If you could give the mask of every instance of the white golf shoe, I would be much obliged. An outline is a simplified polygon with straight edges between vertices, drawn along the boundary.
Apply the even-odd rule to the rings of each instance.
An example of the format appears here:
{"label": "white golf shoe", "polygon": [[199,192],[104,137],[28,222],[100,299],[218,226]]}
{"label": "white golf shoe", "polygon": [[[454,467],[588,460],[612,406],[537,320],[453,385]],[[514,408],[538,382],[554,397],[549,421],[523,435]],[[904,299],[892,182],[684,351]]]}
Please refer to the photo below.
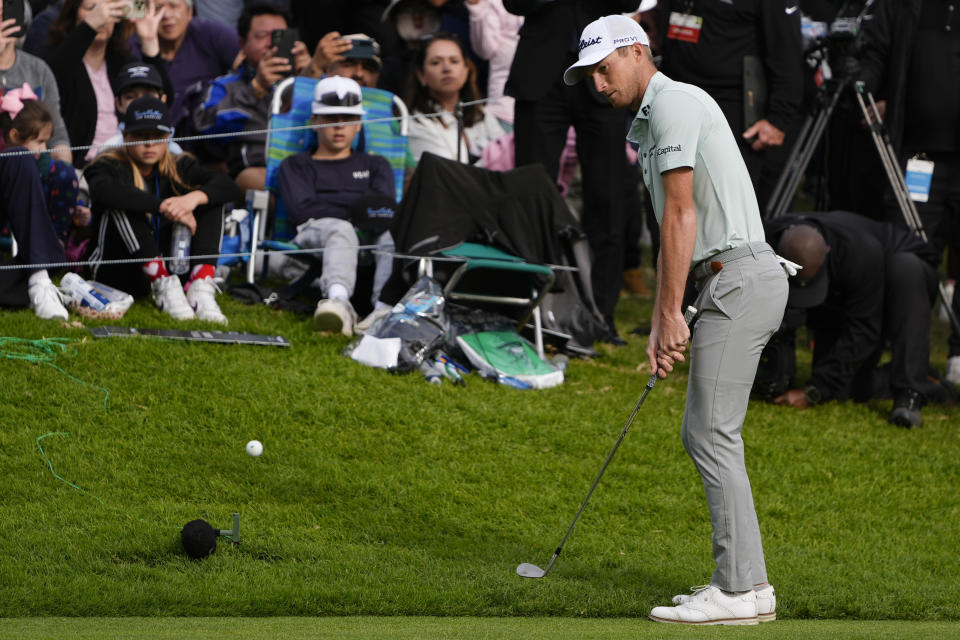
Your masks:
{"label": "white golf shoe", "polygon": [[656,622],[696,625],[755,625],[759,622],[757,606],[757,593],[753,591],[738,595],[727,595],[716,586],[706,586],[694,591],[690,596],[678,596],[685,599],[674,607],[667,606],[655,607],[648,616]]}
{"label": "white golf shoe", "polygon": [[195,318],[194,310],[188,302],[178,276],[170,275],[156,279],[151,283],[152,297],[160,310],[178,320],[187,320]]}
{"label": "white golf shoe", "polygon": [[[756,590],[757,598],[757,609],[759,622],[768,622],[776,620],[776,594],[773,586],[768,584],[767,586]],[[679,605],[684,604],[692,598],[694,594],[680,594],[673,597],[672,601],[674,605]],[[704,585],[691,588],[694,593],[707,587],[709,585]]]}

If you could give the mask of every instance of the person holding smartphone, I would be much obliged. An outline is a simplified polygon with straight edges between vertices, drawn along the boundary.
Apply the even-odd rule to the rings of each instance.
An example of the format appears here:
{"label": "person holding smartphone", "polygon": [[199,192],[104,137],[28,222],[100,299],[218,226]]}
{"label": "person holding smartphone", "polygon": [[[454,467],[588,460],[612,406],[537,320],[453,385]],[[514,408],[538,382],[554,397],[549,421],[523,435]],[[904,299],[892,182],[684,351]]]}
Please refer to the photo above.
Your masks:
{"label": "person holding smartphone", "polygon": [[[242,61],[237,70],[214,79],[206,93],[203,102],[194,115],[196,128],[203,134],[237,132],[238,136],[226,139],[226,163],[230,175],[235,178],[242,192],[248,189],[263,189],[266,175],[265,140],[262,133],[245,135],[245,131],[266,130],[269,117],[270,95],[275,84],[293,73],[300,75],[311,65],[311,58],[305,45],[293,36],[294,30],[289,29],[290,19],[287,11],[277,5],[268,3],[254,3],[246,7],[238,22]],[[281,46],[290,52],[278,51]]]}

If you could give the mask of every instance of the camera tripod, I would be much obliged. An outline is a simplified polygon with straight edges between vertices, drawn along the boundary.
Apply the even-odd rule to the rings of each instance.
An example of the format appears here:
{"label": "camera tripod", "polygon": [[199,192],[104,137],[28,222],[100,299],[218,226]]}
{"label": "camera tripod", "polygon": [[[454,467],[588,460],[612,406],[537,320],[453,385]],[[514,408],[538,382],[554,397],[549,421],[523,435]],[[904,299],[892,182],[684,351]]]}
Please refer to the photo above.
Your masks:
{"label": "camera tripod", "polygon": [[[766,213],[767,220],[782,216],[791,204],[795,193],[843,91],[852,84],[854,89],[857,101],[906,225],[925,242],[929,243],[929,239],[924,229],[919,215],[906,185],[904,176],[875,100],[862,81],[853,81],[853,77],[859,72],[859,65],[854,58],[844,58],[843,71],[838,82],[826,82],[820,94],[816,109],[806,118],[770,198]],[[960,336],[960,326],[943,282],[938,282],[938,289],[940,298],[954,331]]]}

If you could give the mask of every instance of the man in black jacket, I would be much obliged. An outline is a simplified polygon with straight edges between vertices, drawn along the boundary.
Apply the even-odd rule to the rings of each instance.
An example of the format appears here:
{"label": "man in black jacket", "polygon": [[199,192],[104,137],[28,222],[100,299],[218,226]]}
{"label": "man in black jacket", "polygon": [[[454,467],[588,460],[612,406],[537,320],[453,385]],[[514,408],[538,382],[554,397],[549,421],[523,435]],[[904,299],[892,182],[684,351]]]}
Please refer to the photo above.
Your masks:
{"label": "man in black jacket", "polygon": [[792,278],[788,308],[806,309],[807,323],[814,341],[812,374],[804,389],[790,389],[773,402],[801,408],[832,399],[866,399],[875,386],[874,373],[886,341],[890,341],[892,353],[890,384],[895,404],[889,421],[904,427],[920,426],[929,361],[930,310],[935,298],[937,282],[937,253],[911,231],[845,211],[782,216],[766,224],[768,239],[780,255],[804,267]]}
{"label": "man in black jacket", "polygon": [[[932,174],[926,200],[914,198],[924,229],[940,254],[946,245],[954,252],[960,252],[959,224],[957,218],[960,213],[960,15],[960,4],[952,0],[890,0],[878,4],[872,21],[865,25],[861,78],[877,98],[895,149],[900,155],[902,169],[910,160],[932,163]],[[960,336],[951,332],[946,378],[955,384],[960,384]],[[888,197],[887,214],[891,220],[903,220],[892,198]],[[960,289],[955,289],[952,305],[956,315],[960,316]]]}
{"label": "man in black jacket", "polygon": [[[595,300],[609,328],[607,340],[615,344],[624,344],[616,333],[613,318],[622,279],[624,245],[623,241],[626,114],[611,107],[588,81],[569,87],[562,82],[563,71],[577,60],[581,44],[578,37],[586,25],[604,15],[636,11],[638,0],[503,0],[504,7],[511,13],[526,17],[506,87],[506,93],[515,98],[515,149],[517,166],[541,162],[551,177],[557,177],[561,152],[565,145],[569,127],[573,125],[577,135],[577,152],[583,177],[583,210],[581,223],[593,253],[592,278]],[[626,212],[630,215],[642,215],[638,212]]]}
{"label": "man in black jacket", "polygon": [[[735,134],[758,196],[761,211],[765,210],[770,185],[761,184],[761,174],[772,150],[784,145],[787,129],[797,114],[803,95],[803,64],[800,13],[795,1],[773,0],[661,0],[658,4],[662,59],[661,70],[674,79],[701,87],[716,100]],[[752,90],[754,94],[746,99],[756,101],[755,108],[745,108],[745,94]],[[753,70],[759,77],[750,79]]]}

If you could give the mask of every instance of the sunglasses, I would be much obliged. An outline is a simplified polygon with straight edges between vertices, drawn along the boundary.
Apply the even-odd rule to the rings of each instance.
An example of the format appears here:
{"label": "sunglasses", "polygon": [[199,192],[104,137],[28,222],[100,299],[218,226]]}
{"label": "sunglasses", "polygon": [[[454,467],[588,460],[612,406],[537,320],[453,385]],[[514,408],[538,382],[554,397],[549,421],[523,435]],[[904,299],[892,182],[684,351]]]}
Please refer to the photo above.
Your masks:
{"label": "sunglasses", "polygon": [[329,92],[320,95],[318,101],[322,104],[328,106],[345,106],[347,107],[359,105],[362,99],[360,95],[355,93],[349,92],[343,95],[342,97],[335,92]]}

